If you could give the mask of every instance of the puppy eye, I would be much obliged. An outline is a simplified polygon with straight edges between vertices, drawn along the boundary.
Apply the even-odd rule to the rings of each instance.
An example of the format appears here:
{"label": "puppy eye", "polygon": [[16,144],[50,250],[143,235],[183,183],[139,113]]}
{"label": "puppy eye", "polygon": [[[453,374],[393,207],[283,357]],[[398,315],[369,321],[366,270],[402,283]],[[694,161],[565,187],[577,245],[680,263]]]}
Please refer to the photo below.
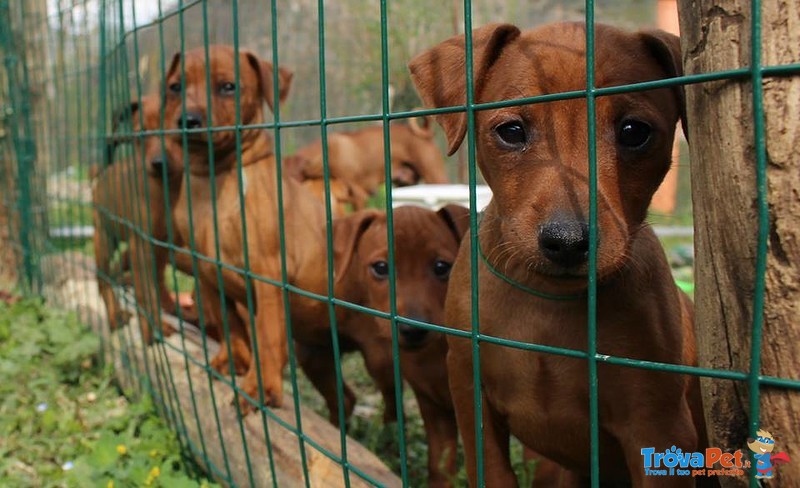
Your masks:
{"label": "puppy eye", "polygon": [[231,82],[225,82],[220,85],[219,90],[220,94],[225,95],[232,95],[236,92],[236,87],[235,83]]}
{"label": "puppy eye", "polygon": [[178,94],[181,92],[182,88],[182,83],[178,82],[176,82],[169,85],[168,88],[170,92]]}
{"label": "puppy eye", "polygon": [[617,135],[618,143],[625,147],[632,149],[639,149],[646,145],[650,140],[652,132],[651,126],[644,122],[631,119],[627,119],[620,124]]}
{"label": "puppy eye", "polygon": [[450,271],[452,267],[451,263],[441,260],[437,260],[434,264],[433,271],[437,278],[444,279],[442,280],[449,278]]}
{"label": "puppy eye", "polygon": [[389,269],[387,261],[376,261],[370,265],[370,270],[373,276],[377,279],[382,280],[387,278],[389,273]]}
{"label": "puppy eye", "polygon": [[527,135],[524,127],[520,121],[511,121],[500,125],[495,128],[495,132],[501,141],[505,144],[511,146],[521,146],[527,142]]}

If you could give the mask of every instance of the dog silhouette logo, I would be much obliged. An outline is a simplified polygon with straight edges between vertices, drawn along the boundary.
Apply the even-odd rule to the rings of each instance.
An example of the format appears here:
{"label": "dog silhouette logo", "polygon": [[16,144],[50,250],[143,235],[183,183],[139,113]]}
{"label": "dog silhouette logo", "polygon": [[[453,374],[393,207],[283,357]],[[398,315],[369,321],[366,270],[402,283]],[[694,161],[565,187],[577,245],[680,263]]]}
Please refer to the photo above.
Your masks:
{"label": "dog silhouette logo", "polygon": [[786,452],[773,453],[775,446],[775,440],[773,435],[769,432],[765,430],[758,430],[756,438],[749,438],[747,444],[748,448],[753,452],[753,456],[756,461],[755,466],[757,479],[772,479],[775,473],[775,467],[780,464],[788,463],[791,460]]}

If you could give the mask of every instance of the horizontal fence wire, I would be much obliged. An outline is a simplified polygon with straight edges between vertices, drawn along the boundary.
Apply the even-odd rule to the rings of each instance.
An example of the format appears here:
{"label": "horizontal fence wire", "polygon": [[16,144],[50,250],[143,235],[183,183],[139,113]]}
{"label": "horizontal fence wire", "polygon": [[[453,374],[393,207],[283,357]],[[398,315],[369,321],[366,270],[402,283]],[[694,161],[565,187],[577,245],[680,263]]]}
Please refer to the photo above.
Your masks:
{"label": "horizontal fence wire", "polygon": [[[327,71],[334,63],[326,54],[329,2],[316,1],[316,34],[319,118],[289,119],[280,108],[280,47],[291,41],[289,28],[280,25],[278,0],[271,0],[262,22],[268,23],[274,108],[272,121],[242,123],[240,83],[236,83],[234,125],[213,125],[211,92],[205,92],[206,116],[204,128],[165,129],[165,106],[160,107],[160,129],[146,129],[143,112],[115,129],[111,125],[116,109],[137,101],[141,107],[149,91],[141,77],[141,37],[154,28],[158,39],[158,83],[164,87],[171,54],[165,44],[165,22],[173,18],[178,24],[181,79],[186,79],[186,16],[193,8],[202,10],[202,46],[208,59],[212,36],[207,1],[179,1],[168,11],[160,0],[154,21],[141,22],[135,0],[84,0],[68,4],[60,1],[42,18],[25,18],[26,5],[17,6],[23,14],[14,18],[8,1],[0,1],[1,46],[7,74],[2,92],[12,134],[3,141],[4,207],[19,215],[17,224],[9,220],[10,245],[16,250],[20,288],[27,294],[41,293],[51,272],[44,258],[61,252],[60,240],[78,240],[77,233],[56,239],[48,233],[47,207],[55,202],[69,207],[58,220],[75,222],[86,209],[92,212],[96,234],[101,220],[117,242],[137,240],[136,260],[147,264],[146,301],[125,293],[122,302],[155,330],[154,354],[139,355],[132,349],[137,340],[128,326],[118,344],[103,342],[104,358],[119,358],[139,391],[153,397],[182,444],[215,478],[235,486],[236,466],[230,464],[216,399],[232,394],[249,485],[257,485],[257,470],[268,464],[272,486],[279,486],[270,429],[283,428],[297,437],[304,486],[311,486],[309,454],[312,450],[341,466],[341,483],[349,487],[357,480],[379,485],[349,454],[344,379],[337,310],[347,310],[389,322],[397,418],[395,427],[401,484],[412,487],[398,327],[408,326],[470,340],[476,419],[483,419],[481,347],[491,345],[586,360],[589,397],[591,485],[600,487],[600,427],[598,365],[602,364],[747,383],[751,436],[757,431],[762,386],[800,391],[800,380],[760,374],[769,220],[763,79],[800,75],[800,63],[765,67],[761,55],[761,1],[751,0],[752,55],[748,67],[610,87],[595,87],[595,1],[585,0],[587,86],[581,90],[481,103],[476,101],[472,45],[473,7],[471,0],[462,0],[466,93],[465,104],[435,109],[392,109],[389,36],[394,13],[388,0],[379,1],[380,68],[380,109],[357,115],[330,115]],[[597,346],[597,262],[598,240],[597,175],[597,100],[601,97],[723,80],[735,80],[752,83],[759,227],[749,371],[718,369],[605,355]],[[523,342],[481,333],[479,301],[478,176],[475,115],[480,111],[577,99],[586,99],[589,181],[589,256],[586,349],[572,349]],[[384,180],[389,296],[389,311],[376,310],[335,296],[332,190],[328,143],[334,127],[363,122],[381,122],[385,175],[392,173],[390,122],[453,113],[466,113],[466,162],[470,212],[470,324],[464,331],[406,317],[398,313],[392,180]],[[271,130],[276,160],[290,153],[286,135],[292,129],[314,127],[321,141],[325,204],[327,291],[323,295],[292,284],[288,267],[284,192],[281,183],[276,186],[280,265],[278,276],[263,276],[253,271],[250,246],[244,245],[242,267],[223,261],[214,183],[210,185],[214,235],[212,256],[204,254],[195,240],[189,153],[191,135],[206,135],[211,181],[215,181],[213,134],[235,133],[236,174],[243,243],[250,242],[244,190],[243,135],[244,130]],[[187,352],[192,339],[183,326],[178,329],[179,342],[165,340],[166,324],[158,312],[164,305],[154,285],[160,278],[152,249],[166,249],[170,268],[166,278],[172,288],[178,288],[177,260],[188,257],[192,268],[191,285],[200,290],[202,269],[213,268],[224,339],[230,337],[229,315],[237,313],[226,293],[225,273],[236,274],[244,281],[250,338],[256,342],[256,288],[265,285],[280,290],[288,340],[288,373],[295,420],[290,423],[267,407],[259,369],[258,397],[252,398],[238,383],[230,340],[221,340],[229,355],[227,376],[211,366],[211,343],[201,334],[201,360]],[[324,303],[330,326],[338,407],[338,454],[304,431],[297,355],[291,316],[291,301],[299,297]],[[167,173],[162,173],[161,188],[150,187],[144,151],[134,151],[129,143],[156,136],[164,153],[170,138],[181,137],[183,174],[181,183],[187,187],[189,242],[180,247],[170,208],[160,217],[146,203],[160,191],[170,207]],[[120,142],[117,165],[128,164],[132,175],[118,188],[99,188],[116,199],[99,205],[69,195],[51,194],[37,197],[37,183],[76,161],[79,171],[87,171],[91,163],[101,165],[110,141]],[[39,81],[53,86],[55,98],[74,101],[60,105],[50,99],[45,112],[49,121],[34,118],[30,100],[30,56],[10,28],[18,20],[53,26],[47,42],[61,61],[50,63]],[[246,427],[240,397],[255,406],[269,455],[266,460],[252,458],[247,448],[253,435]],[[193,393],[187,405],[177,392],[176,377],[185,376],[191,392],[202,383],[212,396],[213,412],[201,412]],[[119,288],[118,277],[84,264],[73,255],[69,263],[112,287]],[[482,485],[487,468],[483,458],[483,422],[476,421],[477,477]],[[232,0],[232,45],[237,55],[247,49],[238,34],[239,2]],[[204,438],[200,418],[213,414],[218,429],[213,437]],[[204,295],[196,295],[200,331],[212,327],[203,307]],[[165,217],[167,235],[155,237],[153,220]],[[167,355],[178,354],[183,361],[183,371],[174,370]],[[275,181],[286,179],[286,168],[276,163]],[[222,465],[212,461],[211,451],[222,450]],[[66,187],[69,175],[64,171],[53,177]],[[212,85],[212,67],[205,65],[205,84]],[[237,81],[243,68],[236,55],[234,70]],[[252,362],[260,368],[258,345],[254,346]],[[67,33],[78,25],[86,38]],[[203,371],[204,377],[190,375],[190,367]],[[71,47],[76,60],[64,62]],[[181,91],[181,104],[187,105],[186,90]],[[179,324],[185,321],[178,306]]]}

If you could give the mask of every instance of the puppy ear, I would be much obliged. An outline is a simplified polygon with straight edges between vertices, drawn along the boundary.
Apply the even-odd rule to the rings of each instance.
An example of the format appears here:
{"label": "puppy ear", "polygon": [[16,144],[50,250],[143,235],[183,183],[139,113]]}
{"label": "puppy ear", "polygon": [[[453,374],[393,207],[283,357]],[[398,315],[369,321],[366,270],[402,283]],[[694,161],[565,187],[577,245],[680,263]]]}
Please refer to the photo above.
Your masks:
{"label": "puppy ear", "polygon": [[126,106],[122,107],[115,112],[112,118],[111,136],[106,139],[106,156],[105,165],[108,166],[112,164],[115,150],[121,143],[130,139],[130,137],[121,137],[116,134],[122,124],[129,120],[134,121],[140,107],[139,100],[134,99]]}
{"label": "puppy ear", "polygon": [[[465,36],[461,35],[451,38],[416,56],[409,64],[412,80],[426,106],[436,108],[462,105],[466,104],[466,90],[465,67],[466,63]],[[520,29],[510,24],[499,24],[495,23],[473,30],[472,36],[473,46],[473,60],[474,100],[478,100],[488,73],[504,48],[520,35]],[[448,141],[448,155],[451,155],[458,149],[466,133],[467,121],[465,112],[452,113],[436,115],[437,120],[444,130]]]}
{"label": "puppy ear", "polygon": [[460,243],[464,235],[469,228],[469,209],[460,205],[454,204],[448,204],[437,211],[437,213],[444,221],[452,233],[457,242]]}
{"label": "puppy ear", "polygon": [[[641,31],[639,35],[648,49],[659,64],[666,72],[670,78],[683,76],[683,70],[680,41],[679,37],[670,33],[660,30]],[[684,136],[688,139],[688,128],[686,114],[685,89],[681,84],[672,88],[672,90],[676,98],[679,110],[681,123]]]}
{"label": "puppy ear", "polygon": [[[254,70],[258,78],[262,95],[270,108],[273,112],[275,107],[273,77],[273,64],[263,60],[251,52],[243,51],[249,63]],[[293,73],[289,70],[280,66],[278,69],[279,87],[278,86],[279,103],[283,104],[288,96],[293,78]]]}
{"label": "puppy ear", "polygon": [[292,179],[294,179],[299,182],[306,180],[303,170],[309,162],[308,159],[300,155],[296,154],[283,158],[283,174]]}
{"label": "puppy ear", "polygon": [[337,283],[346,275],[351,262],[362,236],[370,226],[383,212],[372,209],[357,212],[345,217],[333,220],[333,245],[334,257],[335,279]]}
{"label": "puppy ear", "polygon": [[180,62],[182,57],[181,52],[176,52],[173,57],[166,74],[164,78],[164,88],[166,91],[166,80],[168,79],[176,73],[177,73],[180,68]]}
{"label": "puppy ear", "polygon": [[112,125],[112,132],[116,133],[121,124],[129,120],[135,120],[134,118],[137,114],[140,107],[140,103],[138,99],[132,99],[129,104],[118,109],[113,116]]}

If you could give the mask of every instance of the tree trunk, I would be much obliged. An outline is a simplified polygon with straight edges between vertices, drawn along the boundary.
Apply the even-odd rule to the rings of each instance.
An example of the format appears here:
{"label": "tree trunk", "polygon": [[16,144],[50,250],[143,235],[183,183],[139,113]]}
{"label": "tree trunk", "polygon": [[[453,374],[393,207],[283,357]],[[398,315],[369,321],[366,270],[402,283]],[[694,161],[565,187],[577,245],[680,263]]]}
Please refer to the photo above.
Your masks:
{"label": "tree trunk", "polygon": [[[751,82],[747,78],[686,86],[695,224],[696,268],[696,321],[700,366],[748,372],[750,364],[757,234],[756,160]],[[797,380],[800,376],[800,322],[800,204],[800,80],[797,76],[765,78],[764,91],[768,178],[769,230],[761,374]],[[684,64],[688,75],[751,66],[750,0],[681,0],[679,4]],[[703,392],[710,445],[728,450],[747,449],[749,412],[747,384],[740,382],[703,379]],[[780,466],[770,486],[790,486],[800,480],[800,392],[762,385],[760,401],[760,427],[771,432],[776,438],[775,452],[787,451],[793,462]],[[800,0],[771,0],[762,2],[762,64],[770,67],[800,61]],[[746,486],[746,479],[728,477],[720,479],[724,486]]]}

